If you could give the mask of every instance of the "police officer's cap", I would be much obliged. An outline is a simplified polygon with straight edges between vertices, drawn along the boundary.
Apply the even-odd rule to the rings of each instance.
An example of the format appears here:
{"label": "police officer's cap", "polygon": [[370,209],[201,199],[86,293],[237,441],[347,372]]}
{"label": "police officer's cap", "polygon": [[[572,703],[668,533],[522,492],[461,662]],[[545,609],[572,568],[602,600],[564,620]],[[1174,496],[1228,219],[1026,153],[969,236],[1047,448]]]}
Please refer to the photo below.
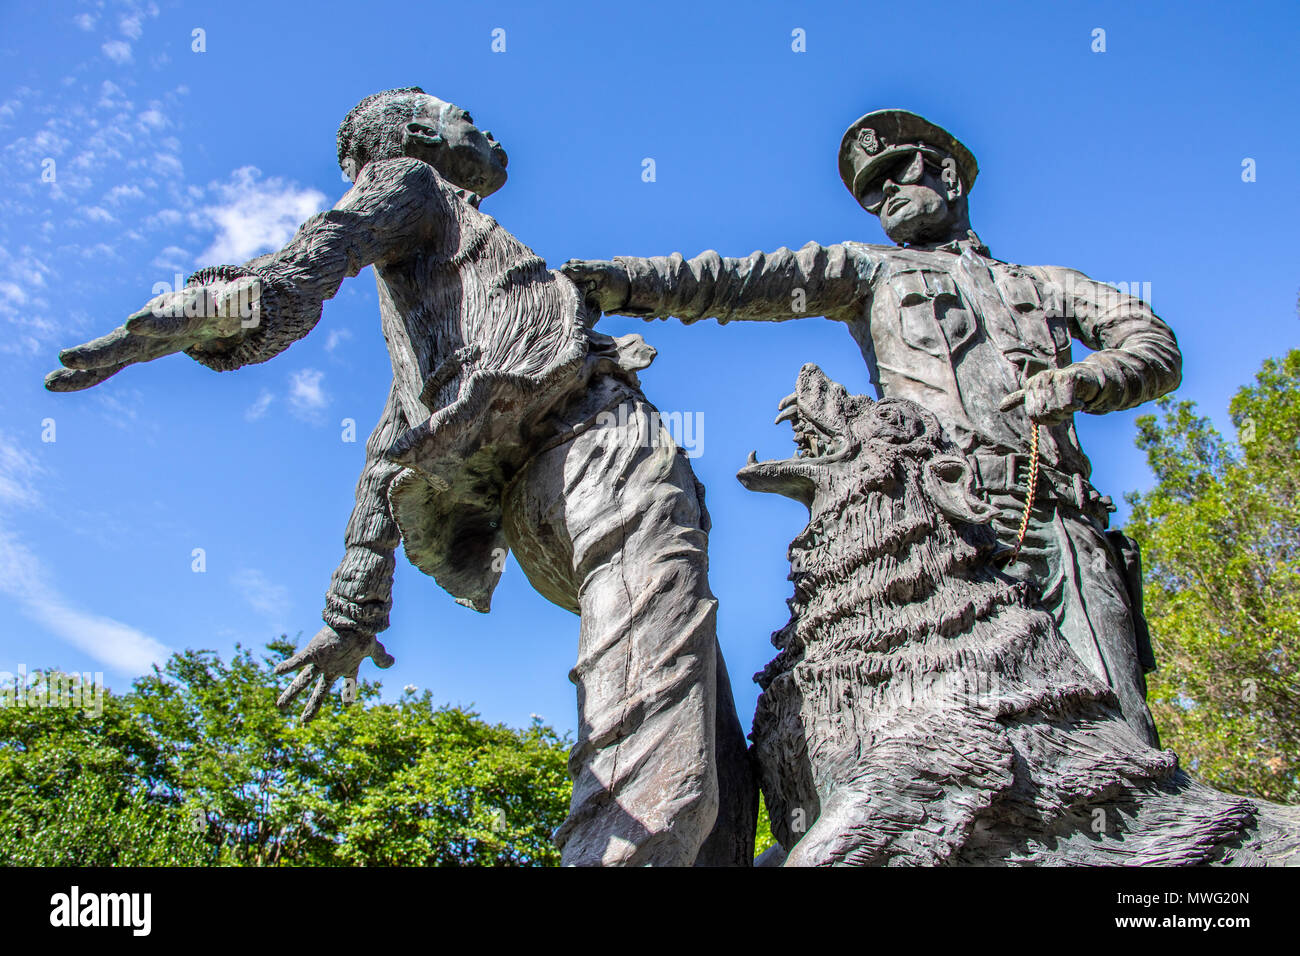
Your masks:
{"label": "police officer's cap", "polygon": [[962,143],[944,129],[909,111],[900,109],[883,109],[868,113],[854,122],[844,134],[839,151],[839,169],[842,180],[860,204],[864,193],[888,174],[903,156],[920,151],[941,162],[941,154],[952,157],[956,163],[957,172],[965,192],[970,192],[979,171],[974,156]]}

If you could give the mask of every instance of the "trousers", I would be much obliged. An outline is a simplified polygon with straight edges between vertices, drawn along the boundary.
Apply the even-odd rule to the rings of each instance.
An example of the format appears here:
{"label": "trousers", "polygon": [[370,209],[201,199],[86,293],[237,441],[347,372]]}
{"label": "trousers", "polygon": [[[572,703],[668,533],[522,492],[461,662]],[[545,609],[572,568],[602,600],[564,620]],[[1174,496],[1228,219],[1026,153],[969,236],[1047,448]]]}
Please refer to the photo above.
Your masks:
{"label": "trousers", "polygon": [[[1004,569],[1013,578],[1032,581],[1040,588],[1042,606],[1053,616],[1067,643],[1082,662],[1117,694],[1123,717],[1145,742],[1158,747],[1158,735],[1147,703],[1144,667],[1139,654],[1135,615],[1120,560],[1099,521],[1068,502],[1046,494],[1036,499],[1018,561]],[[1001,543],[1013,546],[1026,499],[1019,493],[993,493],[987,497],[999,510],[994,522]]]}
{"label": "trousers", "polygon": [[752,858],[755,787],[716,636],[717,603],[707,583],[707,510],[689,462],[637,386],[613,374],[602,374],[552,423],[559,440],[532,458],[506,488],[503,529],[523,571],[541,595],[581,616],[577,661],[569,675],[577,690],[579,729],[568,763],[574,787],[568,817],[555,835],[564,865],[748,865]]}

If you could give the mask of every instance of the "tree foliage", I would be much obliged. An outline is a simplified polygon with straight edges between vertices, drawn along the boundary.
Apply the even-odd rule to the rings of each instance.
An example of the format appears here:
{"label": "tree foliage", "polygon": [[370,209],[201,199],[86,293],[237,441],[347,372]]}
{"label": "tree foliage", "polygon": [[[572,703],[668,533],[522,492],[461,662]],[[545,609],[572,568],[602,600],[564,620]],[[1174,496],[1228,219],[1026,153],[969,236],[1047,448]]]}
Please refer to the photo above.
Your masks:
{"label": "tree foliage", "polygon": [[1139,417],[1138,446],[1145,451],[1157,481],[1153,490],[1127,498],[1134,509],[1127,531],[1142,544],[1146,608],[1160,669],[1149,677],[1149,697],[1164,745],[1177,750],[1187,766],[1204,780],[1228,790],[1285,802],[1300,802],[1300,352],[1265,362],[1254,384],[1238,390],[1228,407],[1238,441],[1227,441],[1189,402],[1160,401],[1160,414]]}
{"label": "tree foliage", "polygon": [[559,858],[550,836],[566,815],[570,789],[566,766],[568,742],[539,721],[521,730],[486,723],[467,710],[434,706],[430,694],[409,690],[393,703],[380,702],[378,684],[362,684],[356,705],[341,707],[336,694],[321,716],[304,728],[274,705],[288,678],[273,675],[272,664],[294,648],[278,640],[261,659],[239,646],[229,665],[209,650],[178,653],[122,696],[105,691],[102,716],[56,707],[0,707],[0,863],[39,865],[555,865]]}

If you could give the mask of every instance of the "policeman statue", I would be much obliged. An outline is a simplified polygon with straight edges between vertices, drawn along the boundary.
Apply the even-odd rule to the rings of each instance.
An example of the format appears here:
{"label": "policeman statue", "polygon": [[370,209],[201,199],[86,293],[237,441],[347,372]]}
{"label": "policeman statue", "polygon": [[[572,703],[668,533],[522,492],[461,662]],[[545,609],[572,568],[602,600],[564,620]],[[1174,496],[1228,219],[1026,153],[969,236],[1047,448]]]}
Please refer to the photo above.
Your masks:
{"label": "policeman statue", "polygon": [[[1073,270],[1053,266],[1027,267],[996,260],[970,227],[967,198],[979,171],[973,154],[950,133],[911,112],[889,108],[864,115],[844,134],[839,153],[840,177],[861,206],[876,217],[895,246],[851,242],[727,258],[711,250],[687,261],[680,256],[569,262],[562,268],[603,312],[657,318],[778,321],[815,315],[844,321],[859,345],[878,395],[914,400],[935,412],[970,458],[984,498],[997,507],[999,539],[1007,546],[1007,574],[1034,581],[1076,655],[1115,690],[1127,721],[1154,745],[1158,737],[1145,700],[1145,674],[1155,667],[1141,611],[1140,573],[1135,544],[1106,525],[1114,504],[1089,483],[1091,464],[1080,447],[1072,417],[1077,410],[1095,414],[1133,407],[1169,392],[1181,382],[1181,355],[1173,333],[1147,304]],[[1071,353],[1074,338],[1093,352],[1076,362]]]}

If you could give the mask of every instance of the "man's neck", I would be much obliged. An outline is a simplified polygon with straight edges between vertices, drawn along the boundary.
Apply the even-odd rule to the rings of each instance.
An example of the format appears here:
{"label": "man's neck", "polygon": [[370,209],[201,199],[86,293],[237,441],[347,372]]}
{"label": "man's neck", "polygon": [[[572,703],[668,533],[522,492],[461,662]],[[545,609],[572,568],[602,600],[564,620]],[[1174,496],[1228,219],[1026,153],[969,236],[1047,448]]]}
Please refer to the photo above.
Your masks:
{"label": "man's neck", "polygon": [[962,230],[953,232],[947,238],[936,241],[912,243],[906,244],[905,248],[928,251],[941,251],[959,255],[968,249],[979,255],[990,257],[991,253],[973,230],[967,226]]}

